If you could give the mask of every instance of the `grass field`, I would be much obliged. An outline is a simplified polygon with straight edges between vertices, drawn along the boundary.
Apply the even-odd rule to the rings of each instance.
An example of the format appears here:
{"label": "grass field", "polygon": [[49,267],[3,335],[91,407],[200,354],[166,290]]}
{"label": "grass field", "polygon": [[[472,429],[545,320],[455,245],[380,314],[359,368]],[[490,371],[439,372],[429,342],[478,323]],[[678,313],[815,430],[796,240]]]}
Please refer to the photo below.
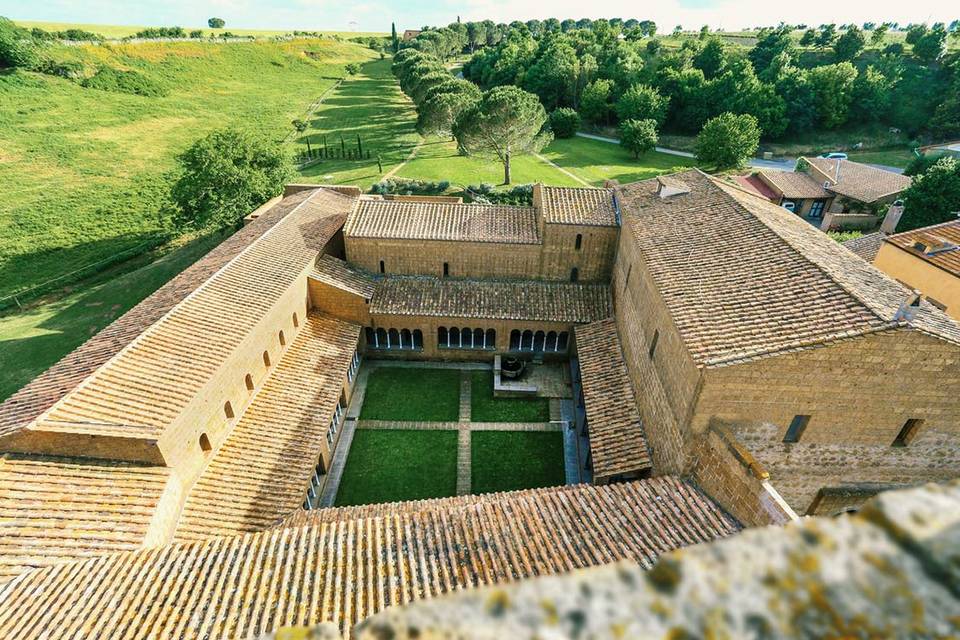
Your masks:
{"label": "grass field", "polygon": [[549,422],[549,401],[545,398],[493,398],[493,374],[489,371],[473,371],[471,382],[471,420],[475,422]]}
{"label": "grass field", "polygon": [[[99,34],[110,39],[127,37],[143,30],[146,26],[87,24],[16,20],[16,24],[28,28],[37,27],[47,31],[63,31],[69,29],[79,29]],[[252,36],[258,38],[266,38],[291,33],[295,28],[280,30],[269,30],[236,28],[229,26],[218,30],[210,29],[203,25],[193,27],[180,24],[187,32],[197,29],[203,31],[205,35],[217,34],[227,31],[240,36]],[[295,27],[300,31],[316,31],[325,36],[338,36],[344,38],[367,36],[388,36],[388,32],[361,32],[316,30],[303,27]]]}
{"label": "grass field", "polygon": [[71,47],[55,46],[48,53],[58,60],[80,62],[90,72],[101,65],[133,70],[170,90],[166,97],[148,97],[90,89],[68,79],[20,71],[0,74],[0,184],[4,185],[0,205],[0,298],[136,248],[155,243],[170,231],[163,212],[176,155],[205,133],[229,125],[249,130],[274,141],[283,141],[292,130],[290,120],[303,116],[310,105],[342,76],[345,63],[374,59],[375,52],[355,44],[313,39],[279,43],[265,42],[236,44],[176,43]]}
{"label": "grass field", "polygon": [[340,506],[446,497],[456,495],[458,433],[453,430],[434,431],[426,430],[379,430],[357,429],[354,435],[336,499],[336,505]]}
{"label": "grass field", "polygon": [[459,414],[460,375],[458,370],[397,367],[378,367],[370,373],[359,419],[410,421],[457,421]]}
{"label": "grass field", "polygon": [[471,435],[471,491],[475,494],[564,485],[565,481],[562,434],[558,432],[474,431]]}
{"label": "grass field", "polygon": [[75,292],[71,292],[53,301],[37,305],[19,313],[0,317],[0,402],[6,398],[37,375],[151,293],[203,255],[224,238],[223,234],[215,234],[192,241],[137,269],[130,262],[122,266],[128,271],[118,274],[116,270],[103,273]]}
{"label": "grass field", "polygon": [[544,151],[543,155],[560,166],[595,186],[602,186],[605,180],[612,179],[625,183],[646,179],[695,165],[693,159],[650,151],[636,159],[618,145],[580,137],[556,140]]}

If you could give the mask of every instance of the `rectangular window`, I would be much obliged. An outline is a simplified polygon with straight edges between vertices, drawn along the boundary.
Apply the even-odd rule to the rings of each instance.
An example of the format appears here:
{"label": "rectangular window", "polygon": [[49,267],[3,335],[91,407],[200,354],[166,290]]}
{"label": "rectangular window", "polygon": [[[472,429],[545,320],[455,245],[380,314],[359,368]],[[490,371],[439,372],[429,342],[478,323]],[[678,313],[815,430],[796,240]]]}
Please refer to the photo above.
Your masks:
{"label": "rectangular window", "polygon": [[897,447],[907,447],[917,434],[924,421],[925,420],[912,418],[906,421],[901,429],[892,446]]}
{"label": "rectangular window", "polygon": [[382,275],[383,274],[385,273],[385,264],[383,260],[379,260],[379,271]]}
{"label": "rectangular window", "polygon": [[448,278],[449,274],[449,263],[445,262],[443,264],[443,276]]}
{"label": "rectangular window", "polygon": [[799,441],[809,422],[811,416],[807,415],[796,415],[791,422],[784,437],[783,442],[788,443],[795,443]]}
{"label": "rectangular window", "polygon": [[659,337],[659,331],[655,330],[650,346],[649,351],[649,358],[653,359],[656,349]]}
{"label": "rectangular window", "polygon": [[582,247],[582,234],[578,234],[576,235],[575,244],[575,250],[579,251]]}
{"label": "rectangular window", "polygon": [[812,203],[809,213],[809,217],[818,219],[823,217],[825,202],[821,200],[817,200]]}

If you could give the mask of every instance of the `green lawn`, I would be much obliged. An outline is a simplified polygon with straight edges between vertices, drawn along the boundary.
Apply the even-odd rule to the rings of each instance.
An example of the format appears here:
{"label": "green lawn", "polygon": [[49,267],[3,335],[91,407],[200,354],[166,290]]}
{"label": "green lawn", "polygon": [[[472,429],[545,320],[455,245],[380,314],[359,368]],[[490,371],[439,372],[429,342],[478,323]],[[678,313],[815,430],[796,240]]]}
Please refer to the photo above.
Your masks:
{"label": "green lawn", "polygon": [[399,367],[388,367],[375,368],[369,375],[360,419],[379,420],[456,422],[459,416],[460,375],[459,370]]}
{"label": "green lawn", "polygon": [[132,250],[145,250],[172,232],[165,210],[176,155],[211,130],[227,126],[238,127],[277,142],[289,141],[287,148],[293,152],[291,119],[304,116],[309,106],[343,75],[346,63],[372,61],[378,54],[360,45],[330,40],[308,40],[223,44],[183,42],[70,47],[53,45],[44,54],[56,62],[80,64],[88,75],[101,66],[132,70],[170,91],[165,97],[148,97],[86,88],[69,79],[17,70],[0,74],[0,217],[0,298]]}
{"label": "green lawn", "polygon": [[623,183],[627,183],[650,178],[694,165],[693,159],[650,151],[637,159],[623,149],[619,145],[580,137],[554,140],[542,154],[553,162],[595,186],[602,186],[606,179],[615,179]]}
{"label": "green lawn", "polygon": [[[459,155],[455,143],[445,139],[430,138],[420,147],[415,158],[399,170],[397,177],[435,181],[448,180],[456,187],[486,183],[497,185],[503,183],[503,165],[495,159]],[[533,155],[514,157],[511,164],[512,184],[521,184],[539,182],[559,186],[583,186],[578,182]]]}
{"label": "green lawn", "polygon": [[476,494],[563,485],[565,480],[562,433],[556,432],[474,431],[471,435],[471,457],[472,493]]}
{"label": "green lawn", "polygon": [[545,398],[493,398],[493,374],[489,371],[473,371],[471,385],[471,420],[477,422],[549,422],[549,400]]}
{"label": "green lawn", "polygon": [[390,69],[391,59],[385,59],[366,64],[358,76],[348,78],[325,99],[310,121],[310,129],[296,140],[299,149],[304,149],[308,140],[314,148],[321,148],[325,138],[328,147],[339,147],[341,135],[347,148],[355,149],[358,134],[365,149],[370,151],[371,160],[323,160],[302,170],[301,175],[304,182],[347,184],[354,184],[366,189],[382,178],[375,160],[377,155],[381,155],[383,174],[388,172],[407,158],[410,152],[420,140],[415,128],[416,112],[412,103],[401,91]]}
{"label": "green lawn", "polygon": [[904,148],[900,149],[893,149],[873,151],[855,152],[848,153],[849,159],[853,161],[870,164],[875,164],[902,168],[906,168],[915,157],[914,153],[909,149]]}
{"label": "green lawn", "polygon": [[375,430],[359,429],[355,432],[335,503],[340,506],[444,497],[456,495],[458,433],[453,430],[434,431],[424,430]]}
{"label": "green lawn", "polygon": [[[140,268],[120,274],[114,271],[101,274],[96,280],[86,282],[82,288],[64,295],[55,301],[32,306],[25,311],[0,317],[0,402],[33,378],[158,288],[203,255],[224,238],[223,234],[215,234],[191,242]],[[127,263],[123,266],[127,268],[135,265]]]}

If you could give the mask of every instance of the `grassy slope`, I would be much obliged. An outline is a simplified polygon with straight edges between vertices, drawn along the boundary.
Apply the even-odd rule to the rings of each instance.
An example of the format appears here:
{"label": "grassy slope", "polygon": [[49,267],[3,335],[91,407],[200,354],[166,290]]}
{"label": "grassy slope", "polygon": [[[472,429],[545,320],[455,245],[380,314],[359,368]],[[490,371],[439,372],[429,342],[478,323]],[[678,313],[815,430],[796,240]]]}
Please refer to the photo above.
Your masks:
{"label": "grassy slope", "polygon": [[209,130],[228,125],[241,127],[280,142],[290,130],[290,120],[305,113],[307,107],[342,75],[344,63],[372,58],[375,53],[358,45],[329,41],[310,40],[281,43],[262,42],[245,44],[158,43],[96,47],[55,47],[48,52],[56,59],[82,61],[90,70],[101,64],[136,70],[173,88],[168,97],[152,98],[88,89],[68,80],[33,73],[17,72],[0,75],[0,184],[5,185],[0,205],[0,297],[86,266],[154,239],[168,227],[159,213],[164,202],[175,155]]}
{"label": "grassy slope", "polygon": [[360,429],[355,432],[336,500],[337,506],[423,499],[452,496],[456,494],[457,467],[457,432],[453,430],[434,431],[420,430],[374,430]]}
{"label": "grassy slope", "polygon": [[565,481],[562,433],[556,432],[473,431],[471,435],[471,457],[472,493],[476,494],[563,485]]}
{"label": "grassy slope", "polygon": [[[107,25],[16,20],[16,24],[28,28],[38,27],[47,31],[61,31],[73,28],[100,34],[107,38],[121,38],[133,35],[147,27],[142,26],[120,25]],[[217,30],[201,27],[183,27],[188,33],[198,28],[203,31],[205,35],[217,34],[228,31],[236,35],[264,38],[290,33],[294,29],[278,30],[267,30],[234,28],[229,25],[223,29]],[[353,32],[319,31],[322,35],[339,36],[345,38],[364,36],[387,36],[387,32]],[[315,30],[298,26],[297,30],[306,31],[313,31]]]}
{"label": "grassy slope", "polygon": [[223,239],[223,235],[215,234],[185,244],[156,261],[118,276],[114,273],[105,273],[95,282],[88,282],[76,292],[71,292],[54,301],[35,306],[21,313],[0,317],[0,402],[37,375],[162,285],[204,254]]}

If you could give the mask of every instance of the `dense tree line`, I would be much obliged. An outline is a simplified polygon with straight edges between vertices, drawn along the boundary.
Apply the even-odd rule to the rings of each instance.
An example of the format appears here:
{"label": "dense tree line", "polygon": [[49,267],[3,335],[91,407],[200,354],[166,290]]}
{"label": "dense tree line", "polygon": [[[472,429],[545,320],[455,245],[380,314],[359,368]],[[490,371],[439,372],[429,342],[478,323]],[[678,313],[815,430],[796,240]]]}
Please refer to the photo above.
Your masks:
{"label": "dense tree line", "polygon": [[[947,39],[960,36],[960,23],[901,26],[895,23],[852,25],[824,25],[806,30],[798,43],[792,33],[798,26],[759,29],[754,47],[732,46],[706,29],[677,43],[656,38],[657,26],[650,21],[624,20],[548,20],[495,24],[491,22],[457,23],[438,29],[426,29],[408,45],[441,61],[462,53],[473,53],[462,75],[483,90],[511,84],[537,95],[546,109],[573,108],[589,124],[611,125],[627,120],[652,120],[671,131],[692,134],[699,132],[707,121],[723,113],[748,114],[756,119],[763,138],[776,139],[812,131],[875,123],[899,128],[911,135],[960,136],[960,76],[956,54],[946,55]],[[881,44],[891,30],[905,31],[904,43]]]}

